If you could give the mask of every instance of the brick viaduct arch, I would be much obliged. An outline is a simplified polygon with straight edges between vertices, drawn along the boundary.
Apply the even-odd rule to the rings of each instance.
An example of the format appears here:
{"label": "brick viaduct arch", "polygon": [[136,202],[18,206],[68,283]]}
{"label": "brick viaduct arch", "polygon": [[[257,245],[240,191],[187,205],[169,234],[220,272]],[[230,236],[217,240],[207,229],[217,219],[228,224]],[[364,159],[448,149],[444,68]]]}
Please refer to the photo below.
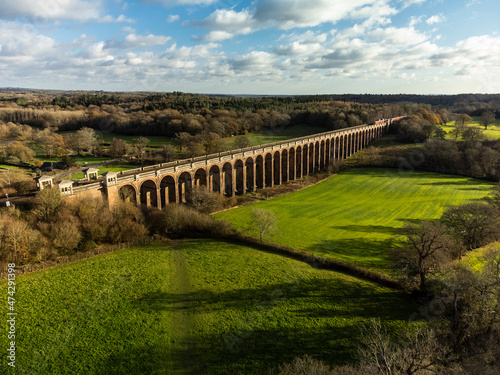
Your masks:
{"label": "brick viaduct arch", "polygon": [[129,200],[137,204],[161,208],[168,204],[185,202],[189,190],[195,186],[206,186],[209,191],[223,194],[229,197],[246,194],[260,188],[270,187],[303,177],[325,168],[337,160],[345,159],[363,148],[386,132],[392,122],[401,118],[379,120],[374,125],[363,125],[351,128],[327,132],[280,142],[221,153],[115,173],[109,172],[103,175],[103,181],[89,185],[73,187],[73,193],[77,195],[80,191],[99,190],[107,197],[109,206],[115,205],[118,199]]}

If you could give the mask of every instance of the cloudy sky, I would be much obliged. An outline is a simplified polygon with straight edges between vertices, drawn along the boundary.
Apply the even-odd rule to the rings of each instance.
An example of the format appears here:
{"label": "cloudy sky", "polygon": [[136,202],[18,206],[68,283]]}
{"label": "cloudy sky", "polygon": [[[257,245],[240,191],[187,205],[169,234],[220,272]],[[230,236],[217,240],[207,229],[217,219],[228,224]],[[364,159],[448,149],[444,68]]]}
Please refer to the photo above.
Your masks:
{"label": "cloudy sky", "polygon": [[0,87],[129,91],[177,91],[203,93],[251,94],[401,93],[442,94],[500,92],[500,0],[263,0],[247,1],[225,0],[0,0]]}

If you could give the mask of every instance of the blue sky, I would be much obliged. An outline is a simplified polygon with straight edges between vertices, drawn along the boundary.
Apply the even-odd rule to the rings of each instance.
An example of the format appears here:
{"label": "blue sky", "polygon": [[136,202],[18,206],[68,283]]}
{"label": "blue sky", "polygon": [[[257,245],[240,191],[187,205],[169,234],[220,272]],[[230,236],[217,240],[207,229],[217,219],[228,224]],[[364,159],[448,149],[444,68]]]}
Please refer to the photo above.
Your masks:
{"label": "blue sky", "polygon": [[500,93],[500,39],[499,30],[500,2],[496,0],[261,0],[249,1],[215,0],[0,0],[0,87],[21,87],[54,89],[128,91],[177,91],[203,93],[246,94],[411,93],[423,94]]}

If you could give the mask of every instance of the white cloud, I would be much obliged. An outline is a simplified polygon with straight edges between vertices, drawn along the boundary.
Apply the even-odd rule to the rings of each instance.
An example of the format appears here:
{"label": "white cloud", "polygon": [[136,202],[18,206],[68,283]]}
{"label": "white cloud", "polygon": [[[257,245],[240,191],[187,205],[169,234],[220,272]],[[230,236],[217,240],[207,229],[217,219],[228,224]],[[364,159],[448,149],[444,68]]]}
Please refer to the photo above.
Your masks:
{"label": "white cloud", "polygon": [[418,5],[423,3],[427,1],[425,0],[400,0],[404,8],[417,4]]}
{"label": "white cloud", "polygon": [[247,34],[251,32],[254,21],[250,13],[246,10],[239,12],[233,10],[219,9],[208,16],[205,20],[194,22],[194,25],[208,28],[213,30],[209,34],[204,36],[195,38],[196,40],[203,41],[218,41],[231,38],[235,35],[240,34]]}
{"label": "white cloud", "polygon": [[342,1],[320,0],[258,0],[249,7],[240,11],[220,9],[209,15],[205,20],[192,22],[192,25],[210,29],[209,35],[197,38],[197,40],[218,40],[227,39],[237,35],[250,33],[256,30],[272,27],[286,30],[298,27],[312,27],[327,23],[335,23],[344,19],[358,19],[367,18],[367,24],[373,25],[378,24],[386,24],[391,21],[386,17],[397,13],[397,11],[389,5],[388,0],[360,0]]}
{"label": "white cloud", "polygon": [[352,17],[359,18],[357,14],[363,11],[364,6],[372,6],[380,1],[374,0],[354,0],[348,1],[314,0],[269,0],[256,2],[254,18],[259,24],[270,25],[284,29],[290,29],[296,27],[305,27],[316,26],[326,22],[335,23],[343,19]]}
{"label": "white cloud", "polygon": [[293,33],[289,35],[281,35],[280,40],[286,39],[297,42],[303,44],[310,44],[323,43],[327,41],[328,35],[327,33],[323,33],[319,34],[316,33],[311,30],[307,30],[307,31],[301,34],[297,34]]}
{"label": "white cloud", "polygon": [[466,3],[466,7],[469,7],[481,4],[483,2],[479,0],[471,0]]}
{"label": "white cloud", "polygon": [[101,4],[99,0],[46,0],[42,1],[24,0],[17,0],[13,1],[0,1],[0,18],[5,19],[27,18],[38,21],[69,20],[80,20],[78,21],[100,18],[101,12]]}
{"label": "white cloud", "polygon": [[180,20],[180,16],[178,15],[169,15],[169,17],[164,21],[167,23],[172,23]]}
{"label": "white cloud", "polygon": [[446,19],[444,15],[440,14],[439,15],[435,15],[431,17],[429,17],[426,21],[426,22],[428,25],[432,25],[438,23],[444,22]]}
{"label": "white cloud", "polygon": [[274,51],[277,55],[288,56],[301,56],[310,55],[315,53],[321,50],[322,48],[321,44],[317,43],[309,43],[305,44],[298,42],[294,42],[289,45],[282,45],[275,48]]}
{"label": "white cloud", "polygon": [[257,72],[263,73],[266,71],[271,70],[274,63],[276,59],[272,54],[266,52],[260,51],[253,51],[253,52],[234,58],[230,63],[233,69],[238,72],[242,72],[246,73]]}
{"label": "white cloud", "polygon": [[49,54],[53,51],[56,45],[56,41],[46,36],[42,35],[36,34],[34,28],[28,25],[24,25],[13,22],[4,22],[0,24],[0,57],[10,57],[15,61],[16,59],[27,60],[34,60],[37,56],[41,56]]}
{"label": "white cloud", "polygon": [[135,21],[134,20],[127,17],[125,15],[121,15],[117,17],[116,18],[110,15],[108,15],[98,19],[98,22],[105,23],[120,23],[124,22],[131,23],[135,23]]}
{"label": "white cloud", "polygon": [[367,33],[366,35],[368,39],[383,42],[383,43],[398,46],[408,46],[417,44],[421,43],[427,39],[427,36],[420,33],[413,28],[401,28],[390,27],[386,28],[378,28]]}
{"label": "white cloud", "polygon": [[167,43],[171,38],[166,36],[160,35],[155,35],[151,34],[143,36],[137,35],[134,33],[132,33],[127,35],[123,41],[118,41],[114,40],[110,41],[105,44],[104,48],[115,48],[130,49],[142,47],[150,47],[156,45],[162,45]]}
{"label": "white cloud", "polygon": [[220,0],[143,0],[143,2],[148,3],[152,3],[154,2],[161,3],[166,6],[193,5],[210,5]]}
{"label": "white cloud", "polygon": [[410,21],[409,26],[412,27],[424,21],[425,16],[421,16],[417,17],[416,16],[412,16],[410,19]]}

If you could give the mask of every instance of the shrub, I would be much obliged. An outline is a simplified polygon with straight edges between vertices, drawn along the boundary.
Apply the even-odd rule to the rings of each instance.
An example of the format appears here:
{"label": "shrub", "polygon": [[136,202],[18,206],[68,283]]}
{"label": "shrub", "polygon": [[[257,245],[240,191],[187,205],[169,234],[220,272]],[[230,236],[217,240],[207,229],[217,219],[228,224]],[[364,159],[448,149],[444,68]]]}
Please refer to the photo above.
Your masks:
{"label": "shrub", "polygon": [[196,186],[191,189],[187,195],[187,204],[191,207],[202,213],[209,213],[221,210],[223,207],[225,198],[220,194],[212,192],[209,192],[207,188],[202,186],[200,187]]}
{"label": "shrub", "polygon": [[232,228],[227,221],[220,220],[216,220],[209,216],[201,213],[189,207],[181,205],[168,205],[161,211],[154,209],[147,210],[147,221],[151,234],[165,235],[171,238],[196,237],[207,237],[220,238],[232,233]]}
{"label": "shrub", "polygon": [[280,365],[277,374],[280,375],[307,375],[311,374],[320,375],[334,375],[334,373],[329,366],[328,366],[321,361],[315,359],[307,355],[295,358],[291,363]]}

